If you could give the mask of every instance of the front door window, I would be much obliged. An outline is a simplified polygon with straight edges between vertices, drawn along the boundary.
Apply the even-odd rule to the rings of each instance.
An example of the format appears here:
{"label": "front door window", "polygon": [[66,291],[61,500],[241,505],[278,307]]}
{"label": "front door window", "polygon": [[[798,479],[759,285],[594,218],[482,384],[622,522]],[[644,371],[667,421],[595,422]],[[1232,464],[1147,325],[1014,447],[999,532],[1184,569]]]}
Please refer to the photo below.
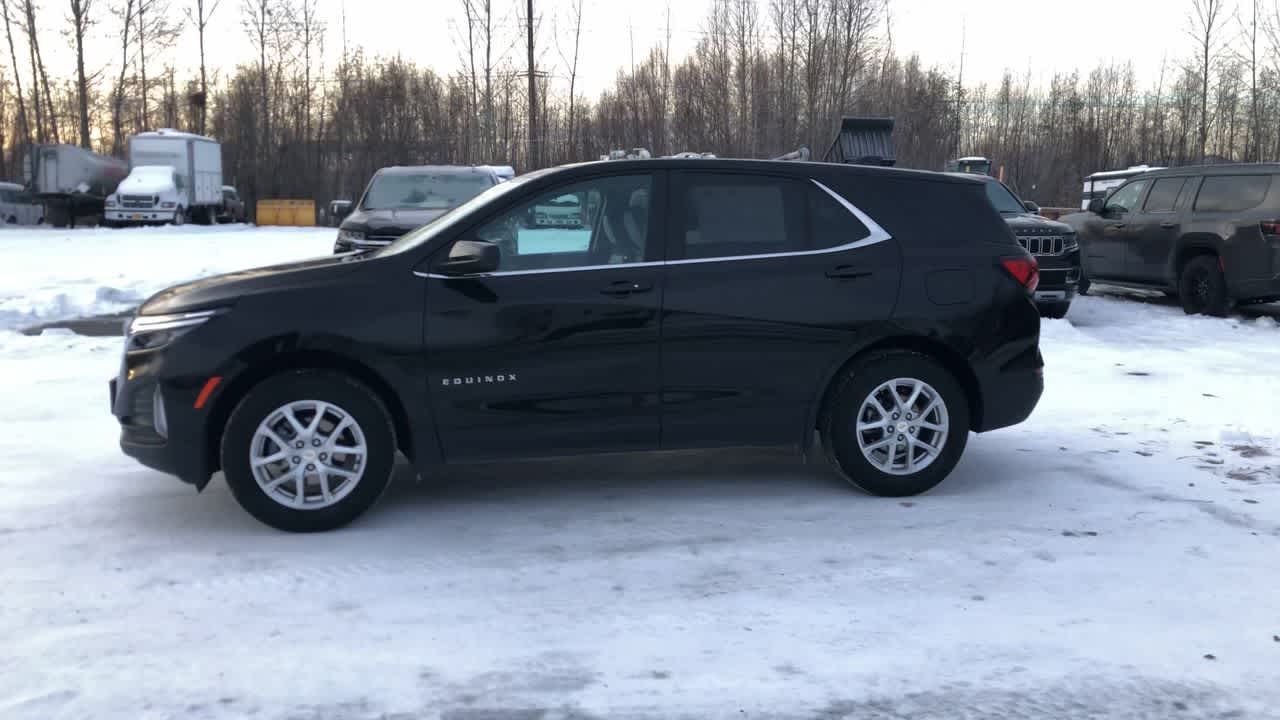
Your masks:
{"label": "front door window", "polygon": [[643,174],[591,179],[547,191],[502,213],[480,227],[476,233],[477,239],[497,244],[502,252],[498,272],[563,269],[636,263],[647,259],[651,175]]}

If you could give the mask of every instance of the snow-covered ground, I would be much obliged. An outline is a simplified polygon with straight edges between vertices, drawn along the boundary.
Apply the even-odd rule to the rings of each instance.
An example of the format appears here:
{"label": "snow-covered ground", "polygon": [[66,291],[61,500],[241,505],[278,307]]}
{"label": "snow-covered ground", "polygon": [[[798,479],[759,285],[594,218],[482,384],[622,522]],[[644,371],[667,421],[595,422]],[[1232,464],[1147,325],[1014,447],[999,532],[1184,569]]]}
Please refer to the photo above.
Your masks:
{"label": "snow-covered ground", "polygon": [[177,281],[331,252],[337,231],[330,228],[259,228],[247,225],[204,227],[189,225],[180,227],[154,227],[119,230],[106,229],[0,228],[0,331],[71,318],[124,311],[139,304],[151,294]]}
{"label": "snow-covered ground", "polygon": [[[1043,328],[1048,390],[1034,417],[1022,426],[973,438],[955,474],[934,493],[904,501],[869,498],[849,490],[819,462],[805,465],[787,451],[725,451],[475,466],[447,470],[421,484],[403,467],[382,504],[349,529],[316,537],[270,531],[239,510],[220,479],[202,495],[119,454],[104,381],[116,370],[120,341],[54,333],[33,337],[0,332],[0,718],[446,718],[453,720],[589,718],[1184,718],[1280,716],[1280,326],[1273,318],[1190,319],[1174,306],[1089,296]],[[61,288],[121,287],[137,295],[202,272],[327,251],[332,232],[184,231],[49,234],[61,249],[0,237],[7,307],[33,309]]]}

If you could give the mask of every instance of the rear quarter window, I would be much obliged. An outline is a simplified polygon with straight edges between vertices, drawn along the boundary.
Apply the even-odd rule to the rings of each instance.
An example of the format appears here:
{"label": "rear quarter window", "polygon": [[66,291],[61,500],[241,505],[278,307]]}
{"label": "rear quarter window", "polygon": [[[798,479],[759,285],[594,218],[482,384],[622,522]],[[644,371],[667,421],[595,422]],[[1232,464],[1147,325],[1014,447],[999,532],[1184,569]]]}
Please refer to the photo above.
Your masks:
{"label": "rear quarter window", "polygon": [[1206,176],[1196,198],[1194,209],[1198,212],[1231,212],[1247,210],[1258,206],[1267,195],[1272,179],[1271,175]]}
{"label": "rear quarter window", "polygon": [[971,247],[980,242],[1016,245],[1016,241],[1006,222],[991,204],[983,182],[918,177],[862,176],[850,174],[842,177],[819,178],[864,212],[896,239],[920,247],[944,248]]}

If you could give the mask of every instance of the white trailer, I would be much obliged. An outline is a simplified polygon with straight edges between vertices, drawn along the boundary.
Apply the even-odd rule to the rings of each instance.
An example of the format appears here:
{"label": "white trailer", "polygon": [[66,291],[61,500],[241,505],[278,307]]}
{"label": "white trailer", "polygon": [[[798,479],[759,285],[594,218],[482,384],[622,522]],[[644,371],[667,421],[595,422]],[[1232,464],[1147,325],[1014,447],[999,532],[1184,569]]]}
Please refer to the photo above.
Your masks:
{"label": "white trailer", "polygon": [[221,146],[218,142],[208,137],[167,129],[133,135],[129,143],[130,174],[120,185],[117,193],[107,199],[106,220],[114,224],[169,222],[180,224],[189,218],[201,224],[211,223],[223,206]]}
{"label": "white trailer", "polygon": [[77,218],[98,216],[103,213],[105,197],[113,192],[129,171],[125,162],[72,145],[59,144],[55,145],[32,145],[24,161],[24,177],[31,194],[45,204],[49,222],[57,227],[76,224]]}

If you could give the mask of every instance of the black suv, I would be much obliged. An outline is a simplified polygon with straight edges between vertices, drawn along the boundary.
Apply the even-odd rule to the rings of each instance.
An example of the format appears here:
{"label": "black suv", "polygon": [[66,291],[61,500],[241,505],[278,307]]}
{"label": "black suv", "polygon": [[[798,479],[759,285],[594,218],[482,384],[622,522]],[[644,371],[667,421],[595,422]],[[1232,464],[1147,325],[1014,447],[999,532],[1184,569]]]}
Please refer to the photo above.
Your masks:
{"label": "black suv", "polygon": [[122,425],[122,449],[142,462],[202,488],[220,468],[242,507],[267,524],[289,530],[322,530],[345,524],[370,506],[385,489],[398,450],[425,476],[441,463],[535,456],[719,446],[794,444],[807,450],[818,430],[827,456],[847,479],[871,493],[896,497],[922,492],[942,481],[961,456],[969,433],[1014,425],[1029,416],[1043,389],[1038,316],[1028,290],[1037,280],[1036,261],[1017,244],[978,181],[925,172],[824,164],[717,160],[640,160],[593,163],[531,173],[495,187],[385,248],[202,279],[163,291],[148,300],[131,323],[119,377],[111,382],[113,411]]}
{"label": "black suv", "polygon": [[386,246],[404,234],[429,222],[501,181],[491,168],[477,166],[399,166],[379,169],[374,175],[357,205],[349,209],[340,223],[333,253],[367,250]]}
{"label": "black suv", "polygon": [[1081,273],[1080,251],[1076,233],[1070,225],[1041,217],[1035,203],[1022,201],[1005,185],[992,176],[963,174],[964,177],[975,177],[985,181],[988,198],[1010,227],[1019,243],[1035,257],[1039,265],[1039,281],[1034,296],[1042,316],[1052,318],[1064,318],[1076,293]]}
{"label": "black suv", "polygon": [[1063,218],[1077,228],[1085,256],[1081,292],[1093,281],[1160,290],[1179,298],[1185,312],[1224,316],[1233,303],[1267,302],[1280,298],[1280,164],[1193,166],[1155,171],[1131,179],[1105,198],[1092,200],[1088,211]]}

